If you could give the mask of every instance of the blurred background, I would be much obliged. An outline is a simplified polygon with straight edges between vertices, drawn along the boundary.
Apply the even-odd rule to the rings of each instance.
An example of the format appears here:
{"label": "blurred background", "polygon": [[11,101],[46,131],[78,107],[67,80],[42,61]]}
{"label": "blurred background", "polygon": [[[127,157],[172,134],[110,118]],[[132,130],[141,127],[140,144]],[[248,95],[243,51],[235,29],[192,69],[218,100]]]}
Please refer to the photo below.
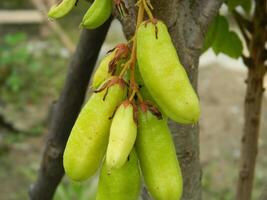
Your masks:
{"label": "blurred background", "polygon": [[[0,7],[0,181],[0,200],[20,200],[27,199],[27,193],[29,186],[36,178],[48,130],[51,104],[57,99],[62,88],[69,63],[80,33],[79,25],[83,15],[88,7],[86,3],[81,3],[66,17],[56,22],[49,22],[44,11],[54,0],[27,0],[0,0]],[[243,105],[245,90],[246,69],[241,60],[232,59],[222,54],[216,56],[209,50],[201,56],[199,74],[199,93],[201,101],[200,142],[201,161],[203,169],[203,199],[229,200],[234,199],[237,179],[240,154],[240,145],[243,123]],[[263,100],[263,112],[255,181],[254,200],[262,191],[262,186],[267,179],[267,155],[267,108],[266,96]],[[83,184],[74,184],[64,179],[56,193],[55,200],[74,200],[93,199],[97,182],[96,177]],[[99,60],[116,44],[125,40],[119,22],[114,21],[101,51]]]}

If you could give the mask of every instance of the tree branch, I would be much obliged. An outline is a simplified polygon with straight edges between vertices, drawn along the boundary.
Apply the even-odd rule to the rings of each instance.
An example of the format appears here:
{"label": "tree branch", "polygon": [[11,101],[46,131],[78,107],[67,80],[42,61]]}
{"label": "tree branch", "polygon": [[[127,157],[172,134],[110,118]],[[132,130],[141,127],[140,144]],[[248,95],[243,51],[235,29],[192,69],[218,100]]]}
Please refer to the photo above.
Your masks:
{"label": "tree branch", "polygon": [[249,35],[248,35],[246,27],[245,20],[239,13],[234,10],[233,12],[232,12],[238,26],[245,40],[247,48],[248,46],[249,48],[250,40]]}
{"label": "tree branch", "polygon": [[244,117],[245,121],[244,126],[244,131],[241,142],[241,153],[240,166],[237,187],[236,200],[251,200],[252,196],[254,176],[255,172],[256,161],[258,150],[258,142],[259,132],[261,117],[261,111],[263,94],[264,90],[263,86],[263,82],[266,71],[266,67],[264,66],[264,62],[263,55],[265,47],[266,40],[264,36],[264,32],[266,32],[266,28],[264,22],[266,18],[265,14],[267,5],[267,0],[259,0],[255,2],[255,10],[253,16],[253,24],[254,30],[251,36],[250,43],[249,51],[250,57],[253,61],[253,66],[249,66],[248,71],[247,85],[246,92],[244,110]]}
{"label": "tree branch", "polygon": [[87,30],[83,30],[81,34],[79,43],[74,56],[70,65],[66,81],[58,102],[56,104],[54,110],[48,138],[45,148],[37,181],[31,186],[29,193],[31,200],[51,200],[55,191],[64,174],[63,164],[62,162],[65,145],[73,125],[77,117],[84,100],[85,95],[91,74],[98,56],[98,54],[105,38],[112,19],[109,19],[104,25],[97,29],[91,31]]}
{"label": "tree branch", "polygon": [[246,66],[246,67],[251,68],[255,67],[254,60],[250,57],[248,57],[243,54],[242,53],[242,57],[241,55],[243,61]]}
{"label": "tree branch", "polygon": [[20,130],[19,131],[16,127],[15,129],[14,123],[13,125],[10,121],[9,123],[5,118],[4,115],[0,113],[0,127],[3,128],[4,128],[11,132],[24,132]]}
{"label": "tree branch", "polygon": [[263,56],[263,60],[266,61],[267,61],[267,49],[264,49]]}
{"label": "tree branch", "polygon": [[253,30],[253,23],[249,20],[243,17],[240,13],[235,10],[232,11],[232,12],[235,18],[242,23],[245,29],[251,34],[252,34]]}

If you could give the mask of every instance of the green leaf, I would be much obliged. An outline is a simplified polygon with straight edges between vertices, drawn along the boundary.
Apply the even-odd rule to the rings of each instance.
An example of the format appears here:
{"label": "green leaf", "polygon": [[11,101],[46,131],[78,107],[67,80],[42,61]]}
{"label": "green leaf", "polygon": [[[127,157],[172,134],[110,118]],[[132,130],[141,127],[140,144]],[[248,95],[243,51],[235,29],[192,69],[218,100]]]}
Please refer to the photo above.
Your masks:
{"label": "green leaf", "polygon": [[211,47],[216,54],[217,56],[220,52],[226,54],[231,57],[236,58],[241,57],[243,48],[241,40],[235,32],[229,30],[229,27],[227,19],[225,17],[218,15],[214,20],[210,26],[207,33],[204,44],[204,51]]}
{"label": "green leaf", "polygon": [[247,14],[248,13],[249,13],[251,9],[251,7],[252,1],[250,0],[227,0],[227,4],[230,11],[234,10],[237,6],[241,6]]}
{"label": "green leaf", "polygon": [[214,22],[217,20],[214,20],[213,23],[212,22],[206,34],[204,43],[203,48],[203,52],[204,52],[211,47],[216,35],[216,32],[218,23]]}
{"label": "green leaf", "polygon": [[16,33],[14,34],[7,34],[4,38],[5,43],[12,46],[17,44],[21,42],[24,42],[27,38],[26,34],[24,33]]}
{"label": "green leaf", "polygon": [[249,14],[251,10],[251,6],[252,4],[251,0],[243,0],[240,5],[241,5],[241,6],[245,11],[248,15]]}
{"label": "green leaf", "polygon": [[21,88],[23,84],[23,80],[21,79],[19,75],[16,71],[12,71],[11,75],[8,78],[6,82],[8,88],[9,87],[12,91],[13,92],[18,92],[20,88]]}
{"label": "green leaf", "polygon": [[[228,29],[229,29],[228,23],[225,17],[217,15],[211,24],[207,32],[204,43],[204,51],[205,51],[209,48],[215,46],[213,45],[217,46],[216,43],[220,42],[221,39],[224,39],[224,35],[228,33]],[[216,49],[215,47],[215,52],[217,52]]]}
{"label": "green leaf", "polygon": [[242,43],[239,38],[237,34],[236,33],[231,31],[231,32],[228,33],[227,38],[227,42],[223,42],[219,45],[222,45],[218,48],[220,51],[220,52],[224,53],[231,57],[236,58],[240,57],[242,54],[242,52],[243,48]]}
{"label": "green leaf", "polygon": [[212,47],[215,53],[218,54],[221,52],[221,47],[222,43],[228,42],[226,41],[229,30],[229,26],[226,18],[222,16],[217,16],[216,19],[215,23],[217,24],[216,26],[215,37],[213,41]]}

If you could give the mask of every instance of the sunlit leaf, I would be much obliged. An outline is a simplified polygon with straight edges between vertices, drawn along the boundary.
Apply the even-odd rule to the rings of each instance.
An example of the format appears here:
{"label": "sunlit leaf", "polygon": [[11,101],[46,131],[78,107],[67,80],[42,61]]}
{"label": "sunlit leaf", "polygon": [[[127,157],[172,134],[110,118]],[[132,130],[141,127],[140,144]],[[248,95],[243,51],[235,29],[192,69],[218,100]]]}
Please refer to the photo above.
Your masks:
{"label": "sunlit leaf", "polygon": [[234,10],[237,6],[241,6],[243,8],[246,13],[249,13],[251,9],[251,7],[252,1],[250,0],[227,0],[227,5],[229,9],[230,10]]}
{"label": "sunlit leaf", "polygon": [[225,17],[218,15],[214,20],[209,28],[209,29],[206,36],[204,44],[204,49],[202,50],[206,51],[208,48],[212,48],[215,53],[217,54],[222,53],[226,54],[231,57],[236,58],[241,57],[243,48],[241,40],[235,32],[229,30],[229,27],[227,19]]}

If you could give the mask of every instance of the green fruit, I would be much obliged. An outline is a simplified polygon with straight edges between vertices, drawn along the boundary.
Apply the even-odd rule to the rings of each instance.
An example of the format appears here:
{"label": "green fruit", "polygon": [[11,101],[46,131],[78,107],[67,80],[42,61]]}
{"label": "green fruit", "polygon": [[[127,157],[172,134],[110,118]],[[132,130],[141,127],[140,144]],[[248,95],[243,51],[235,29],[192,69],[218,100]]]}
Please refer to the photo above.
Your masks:
{"label": "green fruit", "polygon": [[134,110],[133,105],[128,101],[124,101],[120,106],[116,112],[111,124],[109,141],[107,149],[106,162],[108,168],[119,168],[124,165],[132,149],[135,142],[137,132],[137,128],[136,124],[134,120]]}
{"label": "green fruit", "polygon": [[99,93],[94,93],[86,104],[81,111],[73,127],[70,135],[64,152],[63,161],[64,166],[66,174],[72,179],[76,181],[81,181],[86,179],[94,174],[97,170],[106,150],[108,142],[109,132],[111,121],[108,117],[111,117],[116,108],[124,98],[126,93],[125,88],[118,84],[114,84],[108,89],[108,93],[106,95],[106,89]]}
{"label": "green fruit", "polygon": [[182,178],[180,167],[177,159],[174,145],[172,139],[171,134],[168,128],[166,119],[162,119],[160,120],[153,115],[148,111],[141,111],[140,109],[139,116],[138,134],[136,142],[136,149],[145,183],[152,197],[156,200],[180,200],[182,193],[182,187],[183,183]]}
{"label": "green fruit", "polygon": [[64,16],[70,12],[71,10],[75,5],[76,4],[77,0],[63,0],[60,4],[56,5],[53,5],[50,9],[48,14],[49,18],[56,19],[60,18]]}
{"label": "green fruit", "polygon": [[129,156],[126,162],[121,168],[117,169],[113,169],[109,170],[105,162],[102,168],[99,181],[97,195],[96,200],[137,200],[139,196],[141,185],[141,179],[139,170],[138,161],[135,151],[133,150]]}
{"label": "green fruit", "polygon": [[114,58],[115,54],[115,51],[113,51],[113,52],[107,55],[100,63],[100,64],[97,69],[93,77],[92,83],[92,87],[95,89],[96,89],[110,76],[112,76],[108,73],[109,65],[110,61]]}
{"label": "green fruit", "polygon": [[180,62],[175,49],[173,45],[167,29],[163,22],[159,21],[155,24],[151,22],[143,22],[138,29],[137,36],[137,59],[141,75],[147,89],[161,109],[168,117],[177,122],[188,124],[198,122],[200,110],[198,98],[192,86],[191,85],[185,70]]}
{"label": "green fruit", "polygon": [[157,105],[155,101],[149,92],[145,85],[141,75],[140,72],[139,67],[140,66],[136,65],[135,70],[135,79],[139,87],[139,91],[142,96],[145,100],[147,100],[155,105]]}
{"label": "green fruit", "polygon": [[112,12],[112,0],[95,0],[84,16],[82,22],[82,26],[89,29],[94,29],[100,26],[108,19]]}

